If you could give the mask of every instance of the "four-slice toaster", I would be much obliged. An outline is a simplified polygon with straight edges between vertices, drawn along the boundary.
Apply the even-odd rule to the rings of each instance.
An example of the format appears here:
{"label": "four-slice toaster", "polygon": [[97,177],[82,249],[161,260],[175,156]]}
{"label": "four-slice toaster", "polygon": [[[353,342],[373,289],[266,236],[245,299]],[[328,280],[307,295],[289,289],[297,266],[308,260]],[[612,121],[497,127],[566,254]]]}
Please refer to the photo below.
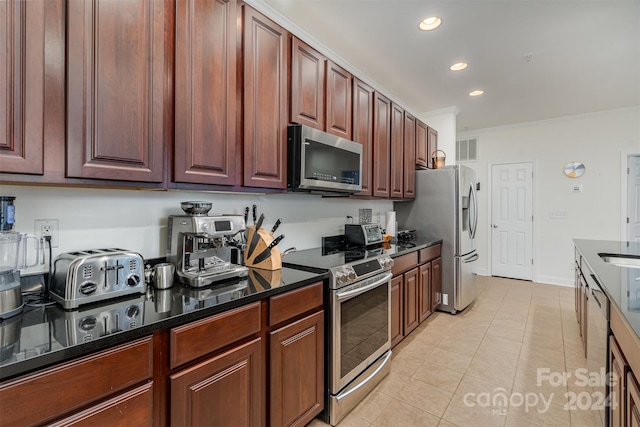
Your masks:
{"label": "four-slice toaster", "polygon": [[84,304],[106,300],[130,294],[144,293],[146,289],[144,278],[144,264],[142,256],[136,252],[115,248],[95,249],[63,253],[56,258],[50,291],[51,297],[66,309],[72,309]]}

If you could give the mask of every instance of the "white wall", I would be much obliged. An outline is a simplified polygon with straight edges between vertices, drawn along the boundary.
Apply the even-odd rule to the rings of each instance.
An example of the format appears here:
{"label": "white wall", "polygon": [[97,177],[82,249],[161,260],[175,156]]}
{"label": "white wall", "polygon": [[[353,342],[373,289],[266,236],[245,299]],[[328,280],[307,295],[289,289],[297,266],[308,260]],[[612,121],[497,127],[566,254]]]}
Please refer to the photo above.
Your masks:
{"label": "white wall", "polygon": [[[298,194],[253,195],[241,194],[171,191],[119,190],[92,188],[68,188],[0,185],[0,196],[16,196],[16,231],[34,234],[34,219],[59,219],[59,247],[53,250],[54,259],[60,253],[83,249],[117,247],[139,252],[144,258],[151,258],[165,255],[166,243],[167,219],[170,214],[181,214],[180,201],[203,200],[214,203],[210,213],[243,214],[245,206],[258,205],[258,214],[265,213],[263,228],[270,229],[278,217],[283,221],[276,234],[285,234],[285,239],[278,245],[282,250],[292,246],[303,249],[321,246],[321,236],[342,234],[348,214],[358,221],[359,208],[372,208],[374,222],[379,222],[384,226],[384,213],[393,209],[392,202],[384,200],[378,201],[362,201],[339,198],[323,198],[314,195]],[[46,265],[23,272],[23,274],[46,270]]]}
{"label": "white wall", "polygon": [[[432,128],[438,131],[438,149],[443,150],[446,154],[446,165],[451,165],[455,164],[456,154],[455,156],[456,140],[456,117],[459,111],[454,107],[430,112],[421,113],[417,117]],[[427,153],[429,157],[429,161],[431,161],[431,153]]]}
{"label": "white wall", "polygon": [[[573,284],[573,238],[620,240],[626,200],[623,185],[626,168],[622,160],[628,154],[640,153],[640,107],[618,110],[460,133],[457,138],[479,136],[479,161],[464,163],[476,170],[481,186],[479,194],[480,224],[478,232],[479,274],[490,275],[490,186],[491,164],[534,161],[534,282],[568,285]],[[563,166],[570,161],[584,162],[586,170],[582,178],[570,179],[563,174]],[[567,219],[549,219],[550,211],[567,211]],[[569,191],[570,184],[583,184],[583,193],[573,193]]]}

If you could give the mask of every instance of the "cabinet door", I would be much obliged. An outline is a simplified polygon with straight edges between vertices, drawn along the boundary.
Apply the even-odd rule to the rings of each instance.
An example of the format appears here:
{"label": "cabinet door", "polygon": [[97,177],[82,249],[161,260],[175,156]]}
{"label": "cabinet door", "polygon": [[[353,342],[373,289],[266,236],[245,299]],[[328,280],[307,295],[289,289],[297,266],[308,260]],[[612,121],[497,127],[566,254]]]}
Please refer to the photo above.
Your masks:
{"label": "cabinet door", "polygon": [[419,270],[417,267],[405,273],[404,274],[404,334],[405,336],[418,326],[420,320],[419,317],[419,302],[418,298],[419,292]]}
{"label": "cabinet door", "polygon": [[391,345],[392,347],[399,343],[403,338],[403,326],[404,322],[403,317],[403,275],[401,274],[391,279]]}
{"label": "cabinet door", "polygon": [[230,185],[239,184],[236,132],[236,8],[235,0],[216,0],[208,2],[189,0],[176,2],[175,93],[175,166],[174,181],[181,182]]}
{"label": "cabinet door", "polygon": [[325,57],[305,43],[294,37],[293,41],[291,67],[291,121],[323,130],[325,125],[324,113]]}
{"label": "cabinet door", "polygon": [[442,261],[440,257],[431,261],[431,313],[435,312],[440,306],[442,302]]}
{"label": "cabinet door", "polygon": [[404,194],[404,110],[399,106],[392,102],[391,111],[391,124],[390,155],[390,197],[395,198],[402,198]]}
{"label": "cabinet door", "polygon": [[628,372],[627,377],[627,396],[626,403],[627,425],[631,427],[640,427],[640,388],[634,375],[633,372]]}
{"label": "cabinet door", "polygon": [[331,61],[327,60],[326,63],[326,124],[325,128],[327,132],[350,140],[352,139],[352,75],[341,67]]}
{"label": "cabinet door", "polygon": [[581,319],[580,324],[581,338],[582,336],[583,350],[586,358],[587,340],[587,328],[588,306],[588,288],[585,281],[581,275],[580,279],[581,285],[581,308],[580,313]]}
{"label": "cabinet door", "polygon": [[1,0],[0,5],[0,27],[5,29],[0,32],[0,172],[34,174],[44,174],[44,109],[45,11],[46,1]]}
{"label": "cabinet door", "polygon": [[611,427],[622,427],[626,426],[626,410],[625,412],[626,389],[625,385],[626,381],[626,376],[629,370],[629,366],[624,358],[616,340],[613,335],[609,335],[609,341],[610,371],[613,377],[613,383],[611,386],[609,397],[609,418]]}
{"label": "cabinet door", "polygon": [[432,304],[431,300],[432,296],[432,272],[431,263],[427,262],[419,267],[419,291],[418,295],[419,303],[419,321],[422,322],[432,313]]}
{"label": "cabinet door", "polygon": [[245,344],[238,346],[170,376],[171,425],[176,426],[254,426],[263,425],[264,402],[261,339],[258,338]]}
{"label": "cabinet door", "polygon": [[438,149],[438,142],[437,144],[438,136],[438,132],[434,129],[428,126],[427,139],[427,161],[433,169],[432,159],[431,161],[432,154]]}
{"label": "cabinet door", "polygon": [[286,172],[288,108],[288,83],[289,33],[281,27],[249,7],[244,5],[244,33],[243,37],[244,79],[244,162],[244,186],[267,188],[286,188]]}
{"label": "cabinet door", "polygon": [[416,120],[416,164],[421,166],[425,168],[430,167],[430,163],[429,159],[430,153],[428,153],[428,126],[420,120]]}
{"label": "cabinet door", "polygon": [[172,12],[173,2],[134,0],[127,1],[107,0],[92,1],[70,0],[67,5],[67,177],[154,182],[162,182],[164,175],[164,127],[169,118],[165,114],[173,105],[165,90],[171,81],[167,65],[173,54],[167,50],[173,46]]}
{"label": "cabinet door", "polygon": [[372,177],[373,181],[372,194],[375,197],[381,197],[388,198],[390,194],[390,149],[391,127],[391,103],[389,99],[377,92],[374,95],[373,155],[373,165]]}
{"label": "cabinet door", "polygon": [[321,311],[270,333],[270,426],[307,425],[324,407],[324,312]]}
{"label": "cabinet door", "polygon": [[372,175],[373,133],[374,92],[372,88],[359,80],[354,78],[353,87],[353,140],[362,144],[362,170],[361,168],[362,190],[357,195],[372,196]]}
{"label": "cabinet door", "polygon": [[413,116],[406,112],[405,111],[404,118],[404,192],[403,197],[406,199],[410,199],[415,198],[415,179],[416,157],[416,120]]}

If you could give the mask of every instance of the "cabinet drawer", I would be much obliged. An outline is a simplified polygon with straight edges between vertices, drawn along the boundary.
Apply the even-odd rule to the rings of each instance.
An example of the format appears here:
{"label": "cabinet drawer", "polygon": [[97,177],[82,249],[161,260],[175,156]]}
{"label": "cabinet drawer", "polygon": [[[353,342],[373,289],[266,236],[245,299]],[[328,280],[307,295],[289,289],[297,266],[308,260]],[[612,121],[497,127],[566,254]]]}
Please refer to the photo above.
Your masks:
{"label": "cabinet drawer", "polygon": [[418,252],[416,251],[411,253],[394,258],[394,265],[392,268],[392,273],[394,276],[410,269],[418,265]]}
{"label": "cabinet drawer", "polygon": [[39,372],[0,385],[0,426],[19,425],[30,425],[47,421],[71,412],[80,407],[111,395],[152,377],[153,367],[153,350],[152,339],[148,337],[143,339],[70,362],[54,368]]}
{"label": "cabinet drawer", "polygon": [[259,333],[260,329],[260,303],[256,302],[251,304],[198,321],[182,326],[174,328],[170,331],[170,365],[171,369],[198,358],[239,340],[251,335]]}
{"label": "cabinet drawer", "polygon": [[424,263],[436,258],[440,256],[441,252],[441,244],[437,244],[420,250],[419,253],[419,263]]}
{"label": "cabinet drawer", "polygon": [[153,426],[153,384],[151,382],[114,398],[50,425],[50,427],[86,426],[87,427],[124,425]]}
{"label": "cabinet drawer", "polygon": [[320,282],[283,294],[272,297],[270,299],[269,324],[274,325],[289,319],[323,305],[323,283]]}

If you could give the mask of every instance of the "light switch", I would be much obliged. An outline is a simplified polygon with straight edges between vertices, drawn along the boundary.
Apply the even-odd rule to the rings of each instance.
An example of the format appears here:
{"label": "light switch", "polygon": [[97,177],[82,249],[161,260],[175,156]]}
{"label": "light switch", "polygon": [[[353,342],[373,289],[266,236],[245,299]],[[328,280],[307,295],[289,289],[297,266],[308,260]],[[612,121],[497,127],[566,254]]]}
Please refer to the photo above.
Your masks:
{"label": "light switch", "polygon": [[583,187],[582,184],[571,184],[570,187],[570,192],[581,192],[583,191]]}

